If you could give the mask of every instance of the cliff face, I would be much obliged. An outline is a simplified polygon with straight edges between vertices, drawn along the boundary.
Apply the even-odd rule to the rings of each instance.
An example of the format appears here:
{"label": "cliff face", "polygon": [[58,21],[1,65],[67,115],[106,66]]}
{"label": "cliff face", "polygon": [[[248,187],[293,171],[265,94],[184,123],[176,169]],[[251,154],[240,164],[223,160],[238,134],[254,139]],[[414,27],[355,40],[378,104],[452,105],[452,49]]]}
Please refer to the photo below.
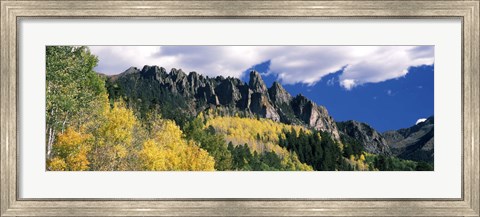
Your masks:
{"label": "cliff face", "polygon": [[239,113],[248,117],[256,116],[290,124],[297,124],[328,132],[338,141],[340,138],[336,123],[329,115],[325,107],[317,105],[312,101],[301,95],[293,97],[284,89],[280,83],[276,82],[268,89],[260,74],[251,70],[248,84],[236,78],[218,76],[214,78],[205,77],[195,72],[185,73],[181,70],[172,69],[168,74],[164,67],[152,66],[144,66],[141,70],[133,67],[118,75],[110,76],[107,80],[108,93],[115,98],[123,98],[128,101],[133,101],[146,109],[157,105],[164,109],[176,110],[176,113],[186,115],[195,115],[204,110],[210,108],[218,110],[221,114],[232,115]]}

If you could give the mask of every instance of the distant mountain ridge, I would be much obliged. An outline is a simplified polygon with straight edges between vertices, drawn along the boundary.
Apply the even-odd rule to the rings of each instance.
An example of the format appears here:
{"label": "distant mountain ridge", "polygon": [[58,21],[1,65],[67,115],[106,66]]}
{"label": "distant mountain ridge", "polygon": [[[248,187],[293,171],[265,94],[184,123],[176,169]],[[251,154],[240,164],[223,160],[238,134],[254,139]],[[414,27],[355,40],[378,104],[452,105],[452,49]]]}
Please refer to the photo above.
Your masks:
{"label": "distant mountain ridge", "polygon": [[434,117],[432,116],[425,121],[407,128],[380,133],[367,124],[351,120],[337,123],[341,136],[346,136],[355,140],[361,143],[367,152],[375,154],[382,154],[388,156],[395,156],[399,158],[407,160],[422,161],[432,163],[434,158]]}
{"label": "distant mountain ridge", "polygon": [[384,137],[393,154],[403,159],[413,160],[418,161],[433,162],[434,156],[434,117],[432,116],[425,121],[417,124],[411,127],[383,133],[383,137]]}
{"label": "distant mountain ridge", "polygon": [[[187,115],[195,115],[209,108],[213,108],[226,115],[233,115],[238,112],[245,116],[266,118],[285,123],[303,125],[314,129],[328,132],[334,139],[339,140],[340,138],[337,126],[325,107],[316,104],[302,95],[292,96],[284,89],[280,83],[276,82],[268,89],[260,74],[255,71],[250,71],[250,78],[248,84],[236,78],[218,76],[213,79],[194,72],[187,74],[180,69],[173,68],[169,73],[165,68],[156,66],[144,66],[141,70],[135,67],[130,68],[118,75],[108,76],[107,87],[111,97],[124,97],[127,101],[135,100],[144,107],[150,107],[161,104],[163,108],[181,110]],[[173,105],[165,105],[168,100]]]}

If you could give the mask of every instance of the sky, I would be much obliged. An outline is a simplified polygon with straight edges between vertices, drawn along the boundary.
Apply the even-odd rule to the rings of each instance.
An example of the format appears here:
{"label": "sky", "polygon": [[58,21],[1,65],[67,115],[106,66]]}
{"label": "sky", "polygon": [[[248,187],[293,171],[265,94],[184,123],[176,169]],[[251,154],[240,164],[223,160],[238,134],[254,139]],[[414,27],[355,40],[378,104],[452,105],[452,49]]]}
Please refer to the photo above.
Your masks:
{"label": "sky", "polygon": [[293,95],[301,93],[326,108],[336,121],[357,120],[369,124],[380,132],[408,127],[416,124],[419,120],[433,115],[434,46],[90,46],[91,52],[99,57],[99,65],[94,69],[98,72],[111,75],[120,73],[132,66],[141,68],[145,65],[157,65],[167,69],[180,68],[186,72],[194,71],[212,77],[220,75],[236,77],[248,82],[248,72],[253,69],[261,73],[268,86],[277,80]]}

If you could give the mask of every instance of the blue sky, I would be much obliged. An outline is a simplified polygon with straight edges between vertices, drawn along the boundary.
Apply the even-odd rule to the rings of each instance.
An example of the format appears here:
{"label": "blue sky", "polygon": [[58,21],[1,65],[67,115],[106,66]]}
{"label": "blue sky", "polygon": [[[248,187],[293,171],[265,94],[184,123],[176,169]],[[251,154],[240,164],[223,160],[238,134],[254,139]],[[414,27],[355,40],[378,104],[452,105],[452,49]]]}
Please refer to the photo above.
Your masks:
{"label": "blue sky", "polygon": [[[294,96],[301,93],[318,104],[326,107],[332,117],[337,121],[355,120],[367,123],[372,126],[377,130],[381,132],[409,127],[416,124],[417,120],[422,118],[426,118],[434,114],[434,65],[424,65],[410,68],[405,76],[376,83],[366,83],[349,90],[341,86],[339,82],[343,72],[343,69],[323,77],[322,79],[313,85],[309,85],[300,83],[283,85],[286,90]],[[267,86],[271,86],[273,82],[279,80],[275,73],[263,74],[262,76]],[[269,63],[268,61],[251,68],[263,72],[268,72]],[[244,77],[244,81],[249,80]]]}
{"label": "blue sky", "polygon": [[336,121],[355,120],[368,123],[380,132],[412,126],[419,119],[433,115],[434,46],[90,46],[92,53],[98,56],[100,61],[95,70],[107,74],[119,74],[131,66],[156,65],[168,68],[181,68],[187,72],[194,71],[211,77],[218,75],[236,77],[248,81],[248,70],[255,69],[261,73],[269,87],[276,79],[293,95],[302,93],[320,105],[324,105]]}

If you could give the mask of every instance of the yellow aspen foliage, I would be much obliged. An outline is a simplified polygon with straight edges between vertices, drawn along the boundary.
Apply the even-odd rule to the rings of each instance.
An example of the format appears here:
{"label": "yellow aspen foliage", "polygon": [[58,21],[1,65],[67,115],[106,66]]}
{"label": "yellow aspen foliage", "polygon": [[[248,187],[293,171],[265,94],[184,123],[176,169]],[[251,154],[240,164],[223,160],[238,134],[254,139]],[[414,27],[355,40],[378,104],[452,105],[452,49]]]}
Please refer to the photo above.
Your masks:
{"label": "yellow aspen foliage", "polygon": [[47,164],[48,170],[53,171],[63,171],[67,170],[67,165],[65,161],[62,158],[58,157],[54,157],[54,158],[48,161]]}
{"label": "yellow aspen foliage", "polygon": [[351,162],[355,161],[355,156],[354,155],[350,155],[349,157],[350,161],[353,161]]}
{"label": "yellow aspen foliage", "polygon": [[293,131],[297,132],[301,129],[309,135],[311,131],[301,126],[289,125],[277,122],[270,119],[257,119],[223,116],[210,116],[207,120],[205,127],[207,128],[211,126],[214,128],[217,133],[225,135],[226,142],[231,142],[235,145],[240,145],[247,144],[252,151],[256,151],[259,153],[266,151],[273,151],[277,154],[282,156],[289,152],[283,149],[278,145],[279,137],[285,138],[284,131]]}
{"label": "yellow aspen foliage", "polygon": [[[312,166],[309,165],[304,163],[300,163],[300,160],[299,160],[297,155],[295,154],[285,154],[282,159],[281,163],[283,167],[284,168],[288,168],[288,170],[295,171],[313,171],[313,170]],[[286,153],[289,153],[286,151],[285,149]]]}
{"label": "yellow aspen foliage", "polygon": [[356,163],[359,170],[364,171],[369,169],[368,166],[368,165],[365,161],[365,156],[366,155],[362,154],[358,157],[358,161],[357,159]]}
{"label": "yellow aspen foliage", "polygon": [[91,148],[91,144],[92,134],[84,134],[80,132],[75,131],[73,128],[69,127],[64,132],[59,134],[56,141],[53,146],[53,152],[55,157],[48,162],[48,166],[49,170],[70,170],[75,171],[88,170],[90,162],[88,160],[87,155]]}
{"label": "yellow aspen foliage", "polygon": [[350,155],[348,160],[347,160],[350,165],[355,167],[357,171],[358,170],[361,171],[365,171],[369,170],[369,167],[364,154],[360,154],[362,155],[355,157],[354,155]]}
{"label": "yellow aspen foliage", "polygon": [[139,155],[143,164],[143,169],[146,170],[154,170],[152,171],[166,170],[167,166],[166,167],[166,162],[165,153],[161,147],[155,143],[155,141],[151,139],[148,140],[143,143],[143,145],[142,149],[139,154]]}
{"label": "yellow aspen foliage", "polygon": [[294,131],[298,135],[299,130],[303,130],[306,134],[311,134],[311,131],[301,126],[291,125],[276,122],[270,119],[258,119],[223,116],[217,116],[213,115],[208,117],[205,126],[207,128],[211,126],[215,129],[216,133],[223,134],[227,142],[231,142],[235,145],[240,145],[247,144],[251,150],[260,153],[273,151],[277,155],[282,158],[282,166],[291,170],[313,170],[311,166],[300,162],[300,161],[295,153],[291,153],[278,145],[279,137],[286,138],[284,132]]}
{"label": "yellow aspen foliage", "polygon": [[143,144],[142,148],[139,153],[139,156],[144,170],[167,171],[214,171],[215,162],[213,158],[208,153],[208,152],[202,149],[192,142],[188,142],[183,138],[183,134],[179,127],[171,120],[164,120],[159,124],[159,128],[153,139],[146,140]]}
{"label": "yellow aspen foliage", "polygon": [[106,120],[99,130],[99,134],[103,136],[104,141],[102,142],[108,141],[112,141],[116,143],[130,143],[132,139],[133,128],[137,122],[136,118],[131,110],[127,108],[121,103],[115,103],[113,108],[109,111],[106,112],[105,117]]}
{"label": "yellow aspen foliage", "polygon": [[364,162],[365,161],[365,157],[362,153],[359,158],[360,161]]}
{"label": "yellow aspen foliage", "polygon": [[278,143],[279,136],[284,137],[283,131],[293,131],[291,130],[300,131],[300,128],[309,135],[311,131],[301,126],[289,125],[277,122],[270,119],[258,119],[235,117],[223,116],[212,116],[214,117],[209,117],[205,126],[207,128],[212,125],[218,133],[227,135],[227,139],[238,141],[241,145],[243,142],[243,144],[253,140],[264,142],[269,142]]}
{"label": "yellow aspen foliage", "polygon": [[91,156],[92,162],[95,166],[95,170],[109,171],[112,170],[131,170],[133,162],[131,162],[136,151],[132,143],[134,134],[134,129],[137,125],[137,120],[133,113],[133,111],[125,107],[125,106],[121,101],[114,104],[113,109],[107,109],[104,114],[100,124],[94,133],[96,141],[95,142],[95,146],[92,150]]}

